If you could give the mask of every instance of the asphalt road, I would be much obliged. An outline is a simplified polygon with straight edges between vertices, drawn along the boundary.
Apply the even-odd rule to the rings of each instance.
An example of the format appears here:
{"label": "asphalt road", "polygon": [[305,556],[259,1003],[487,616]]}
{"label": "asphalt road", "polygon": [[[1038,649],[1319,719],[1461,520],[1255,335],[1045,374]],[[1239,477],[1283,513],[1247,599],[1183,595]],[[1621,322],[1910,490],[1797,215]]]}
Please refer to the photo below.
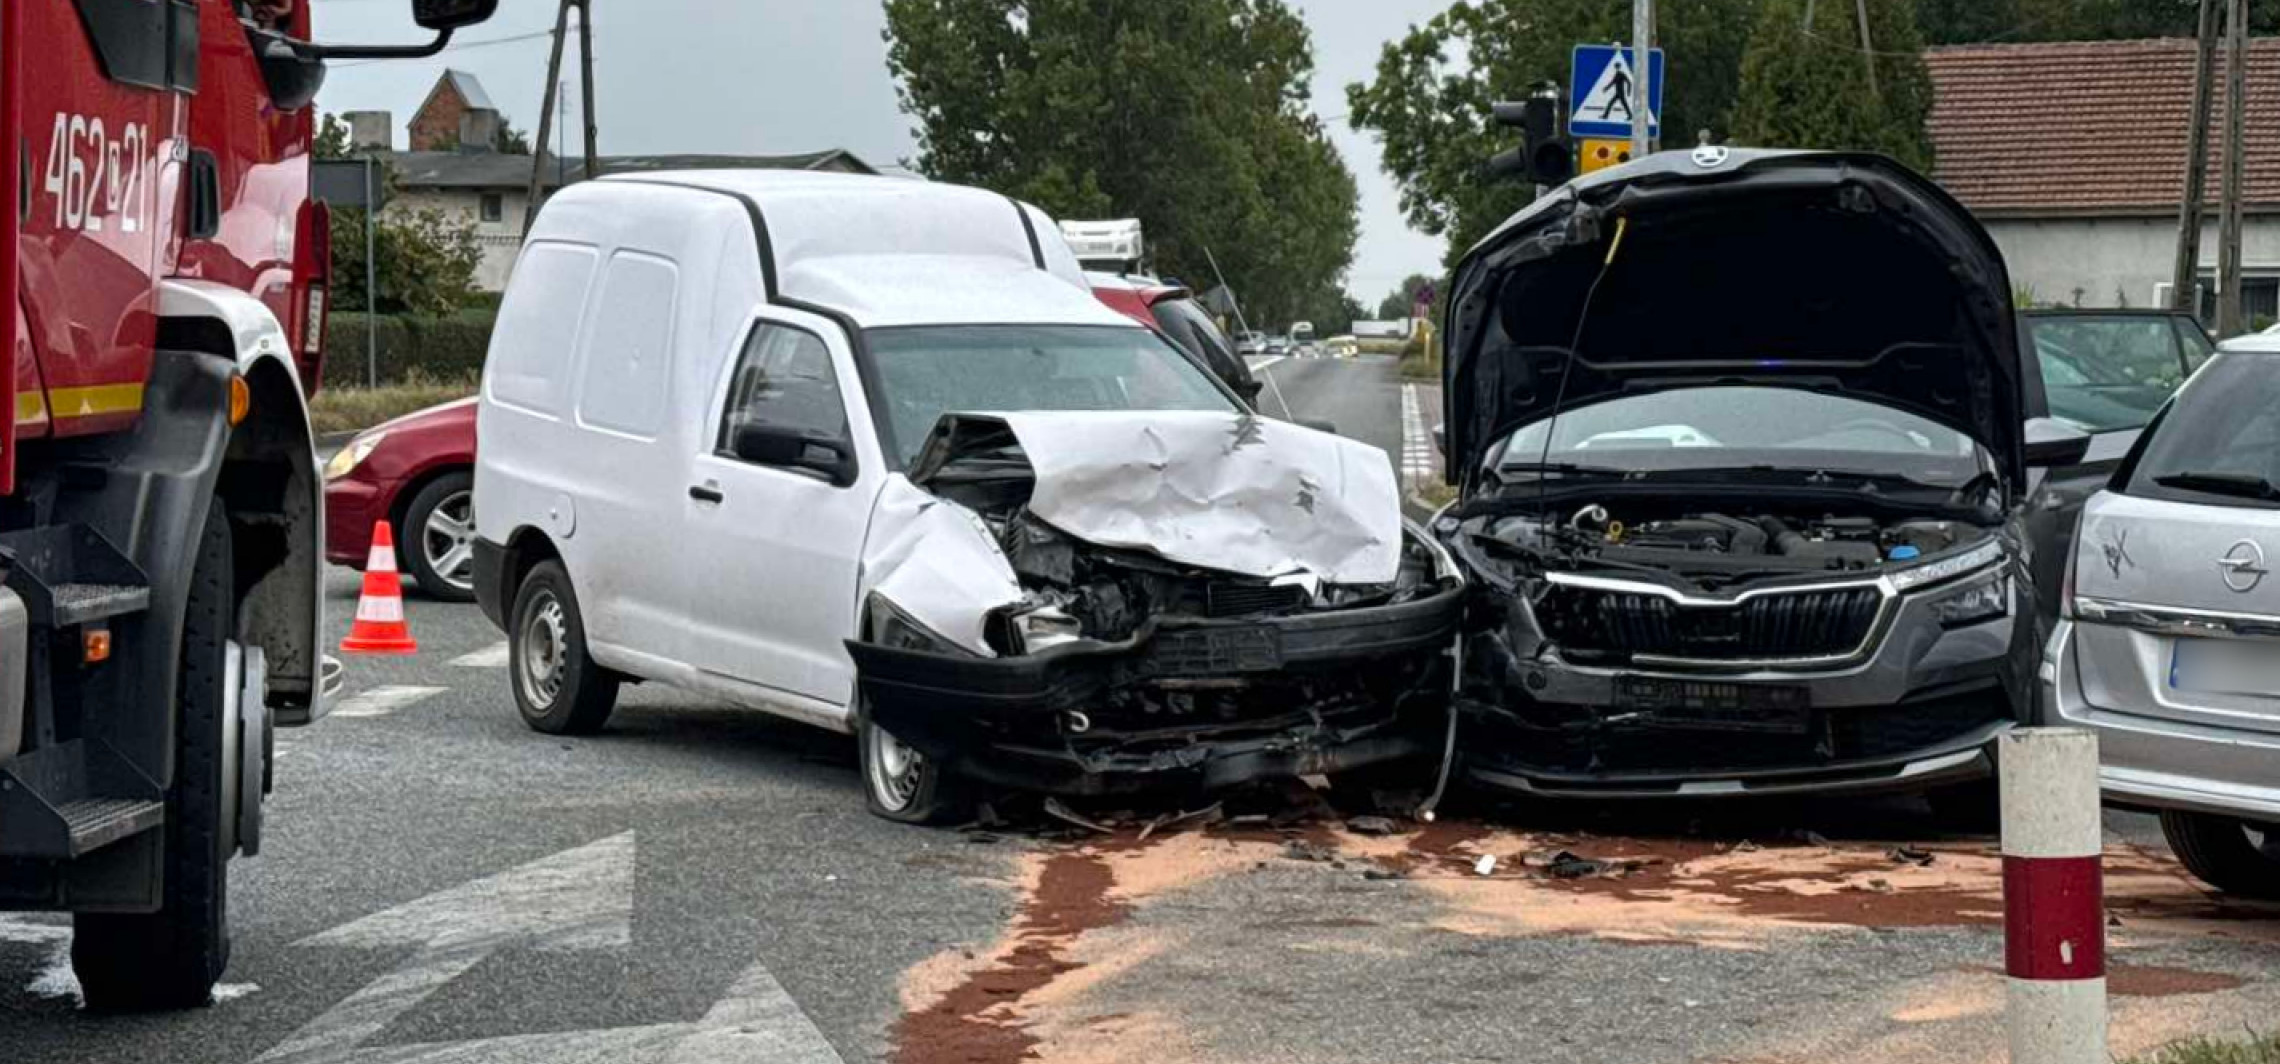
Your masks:
{"label": "asphalt road", "polygon": [[[236,951],[220,1000],[208,1009],[155,1017],[95,1017],[75,1008],[57,920],[0,917],[0,1061],[202,1064],[641,1061],[1171,1061],[1993,1061],[2001,1057],[1997,868],[1986,840],[1947,835],[1913,802],[1587,810],[1463,803],[1434,825],[1351,823],[1310,791],[1236,796],[1214,814],[1139,830],[1177,807],[1083,810],[1115,830],[1095,836],[1030,812],[988,832],[900,828],[864,814],[847,740],[654,688],[630,690],[605,736],[577,741],[536,735],[515,719],[498,635],[473,608],[414,599],[409,603],[418,656],[350,661],[346,701],[329,720],[283,738],[266,852],[234,866]],[[2280,911],[2213,902],[2133,832],[2117,832],[2109,855],[2120,1053],[2194,1032],[2234,1033],[2280,1014]],[[1304,360],[1267,369],[1292,412],[1400,453],[1399,385],[1390,360]],[[337,639],[353,609],[355,574],[334,571],[329,610]]]}

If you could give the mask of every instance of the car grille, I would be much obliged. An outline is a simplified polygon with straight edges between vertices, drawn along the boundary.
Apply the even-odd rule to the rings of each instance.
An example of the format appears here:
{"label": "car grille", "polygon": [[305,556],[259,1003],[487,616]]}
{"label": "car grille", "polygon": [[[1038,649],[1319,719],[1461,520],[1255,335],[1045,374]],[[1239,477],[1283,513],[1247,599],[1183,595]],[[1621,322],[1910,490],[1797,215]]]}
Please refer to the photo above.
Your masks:
{"label": "car grille", "polygon": [[1307,597],[1306,589],[1297,585],[1269,585],[1215,581],[1207,585],[1205,593],[1207,616],[1215,618],[1233,617],[1293,609],[1305,604]]}
{"label": "car grille", "polygon": [[1809,590],[1758,596],[1733,605],[1685,606],[1659,595],[1555,585],[1534,611],[1546,635],[1570,655],[1625,657],[1642,655],[1701,660],[1771,660],[1831,657],[1851,654],[1869,638],[1882,605],[1881,591],[1873,587]]}

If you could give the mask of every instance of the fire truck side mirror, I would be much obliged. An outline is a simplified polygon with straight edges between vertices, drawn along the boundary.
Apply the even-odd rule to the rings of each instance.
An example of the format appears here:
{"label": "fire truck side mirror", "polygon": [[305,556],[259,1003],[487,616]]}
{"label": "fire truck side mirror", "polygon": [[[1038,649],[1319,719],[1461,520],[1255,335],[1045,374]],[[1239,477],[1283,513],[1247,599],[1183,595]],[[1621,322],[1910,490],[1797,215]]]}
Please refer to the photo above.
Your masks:
{"label": "fire truck side mirror", "polygon": [[432,30],[453,30],[485,22],[492,17],[498,7],[498,0],[411,0],[415,22],[421,27]]}

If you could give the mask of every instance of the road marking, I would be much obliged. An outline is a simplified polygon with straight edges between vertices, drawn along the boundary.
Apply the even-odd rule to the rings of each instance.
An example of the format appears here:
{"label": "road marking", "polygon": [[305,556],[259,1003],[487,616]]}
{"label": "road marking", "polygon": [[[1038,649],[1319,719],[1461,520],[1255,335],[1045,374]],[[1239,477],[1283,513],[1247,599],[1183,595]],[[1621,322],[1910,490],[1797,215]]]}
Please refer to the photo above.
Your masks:
{"label": "road marking", "polygon": [[343,718],[375,718],[388,716],[399,710],[448,690],[445,686],[385,685],[365,691],[339,702],[329,716]]}
{"label": "road marking", "polygon": [[1430,435],[1426,429],[1416,384],[1404,384],[1402,398],[1403,445],[1402,460],[1403,479],[1411,488],[1429,481],[1436,475],[1435,449]]}
{"label": "road marking", "polygon": [[503,668],[508,664],[510,646],[508,642],[502,640],[492,645],[456,658],[449,663],[453,666],[475,668]]}
{"label": "road marking", "polygon": [[501,949],[527,947],[546,951],[624,949],[630,947],[636,839],[629,831],[454,887],[303,939],[296,947],[333,947],[363,950],[418,948],[406,961],[308,1023],[256,1060],[255,1064],[472,1064],[479,1061],[609,1062],[632,1061],[678,1064],[844,1064],[829,1042],[761,964],[751,965],[698,1022],[512,1036],[446,1043],[363,1046],[427,998]]}

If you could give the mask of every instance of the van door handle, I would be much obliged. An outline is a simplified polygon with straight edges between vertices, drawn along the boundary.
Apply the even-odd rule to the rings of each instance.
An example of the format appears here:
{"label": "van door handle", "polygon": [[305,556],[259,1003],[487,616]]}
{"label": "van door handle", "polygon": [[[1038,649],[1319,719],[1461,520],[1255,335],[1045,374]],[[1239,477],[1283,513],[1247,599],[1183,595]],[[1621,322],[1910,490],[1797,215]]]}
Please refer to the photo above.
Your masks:
{"label": "van door handle", "polygon": [[716,487],[709,485],[693,485],[688,490],[688,494],[691,499],[702,502],[718,504],[725,501],[725,494]]}

